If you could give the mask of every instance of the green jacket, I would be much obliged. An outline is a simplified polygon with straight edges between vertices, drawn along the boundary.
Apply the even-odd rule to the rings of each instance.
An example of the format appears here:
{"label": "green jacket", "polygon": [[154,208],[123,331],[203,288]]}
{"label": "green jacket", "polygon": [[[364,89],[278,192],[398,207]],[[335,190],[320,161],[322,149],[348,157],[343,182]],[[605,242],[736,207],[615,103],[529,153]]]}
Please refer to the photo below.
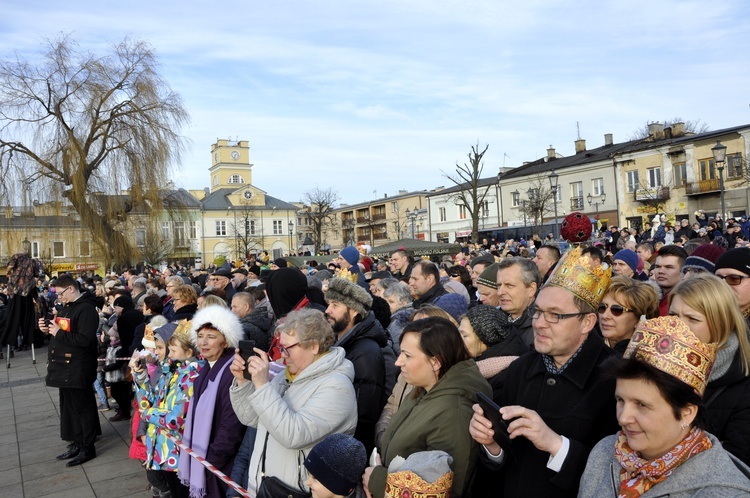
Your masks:
{"label": "green jacket", "polygon": [[470,487],[480,449],[469,433],[469,424],[473,414],[472,406],[476,401],[477,391],[492,396],[492,390],[479,371],[474,360],[467,360],[453,366],[430,391],[417,398],[407,397],[391,420],[384,434],[380,454],[384,466],[376,467],[371,475],[368,487],[375,498],[384,497],[388,466],[397,455],[406,458],[416,452],[441,449],[453,457],[451,467],[454,473],[452,497],[460,498]]}

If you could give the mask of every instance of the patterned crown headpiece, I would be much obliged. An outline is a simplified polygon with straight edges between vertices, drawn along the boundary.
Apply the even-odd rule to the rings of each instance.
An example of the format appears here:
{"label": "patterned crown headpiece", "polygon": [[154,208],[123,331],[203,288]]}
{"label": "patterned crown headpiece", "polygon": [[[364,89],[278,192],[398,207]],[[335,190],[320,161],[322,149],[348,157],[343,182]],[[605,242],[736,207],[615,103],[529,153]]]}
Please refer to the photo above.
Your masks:
{"label": "patterned crown headpiece", "polygon": [[683,321],[673,316],[665,316],[641,322],[632,337],[623,357],[636,359],[648,364],[678,379],[692,387],[701,397],[705,390],[718,347],[716,343],[704,343],[697,338]]}
{"label": "patterned crown headpiece", "polygon": [[183,319],[177,325],[177,327],[171,337],[178,337],[179,340],[185,344],[195,345],[191,339],[190,331],[191,329],[191,320]]}
{"label": "patterned crown headpiece", "polygon": [[349,282],[357,283],[358,279],[358,275],[355,273],[350,272],[348,269],[342,269],[336,277],[345,279],[351,281]]}
{"label": "patterned crown headpiece", "polygon": [[592,260],[582,254],[582,249],[579,247],[565,254],[557,264],[553,273],[545,285],[557,286],[567,290],[588,304],[596,311],[601,300],[609,287],[612,275],[611,268],[604,269],[601,265],[592,265]]}
{"label": "patterned crown headpiece", "polygon": [[155,342],[155,336],[153,328],[148,324],[147,324],[144,331],[144,335],[143,339],[147,341],[154,342]]}

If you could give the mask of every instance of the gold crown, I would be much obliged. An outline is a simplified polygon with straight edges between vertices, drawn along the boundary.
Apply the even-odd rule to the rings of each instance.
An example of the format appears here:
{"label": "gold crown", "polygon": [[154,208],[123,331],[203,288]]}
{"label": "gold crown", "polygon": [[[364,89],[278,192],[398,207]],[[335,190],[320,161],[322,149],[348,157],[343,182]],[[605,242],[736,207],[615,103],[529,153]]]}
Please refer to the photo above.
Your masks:
{"label": "gold crown", "polygon": [[596,311],[610,284],[612,273],[611,268],[604,269],[601,265],[592,266],[592,261],[586,256],[582,256],[582,249],[578,247],[562,257],[546,284],[563,288],[567,290],[588,304]]}
{"label": "gold crown", "polygon": [[184,319],[178,323],[177,327],[173,333],[172,337],[176,337],[185,344],[194,345],[193,340],[192,342],[190,333],[191,327],[191,320]]}
{"label": "gold crown", "polygon": [[351,272],[347,269],[342,269],[336,277],[338,278],[342,278],[350,281],[357,284],[358,278],[357,274]]}
{"label": "gold crown", "polygon": [[154,331],[151,326],[147,324],[144,331],[144,335],[143,339],[152,342],[156,341],[155,340]]}
{"label": "gold crown", "polygon": [[718,347],[716,343],[704,343],[697,338],[683,321],[673,316],[665,316],[642,322],[637,328],[624,354],[623,358],[633,358],[644,362],[678,379],[692,387],[701,397],[705,390]]}
{"label": "gold crown", "polygon": [[453,471],[449,471],[440,476],[432,483],[427,482],[415,472],[408,470],[389,473],[387,477],[385,492],[385,498],[400,498],[404,497],[421,498],[446,498],[450,496],[450,492],[453,484]]}

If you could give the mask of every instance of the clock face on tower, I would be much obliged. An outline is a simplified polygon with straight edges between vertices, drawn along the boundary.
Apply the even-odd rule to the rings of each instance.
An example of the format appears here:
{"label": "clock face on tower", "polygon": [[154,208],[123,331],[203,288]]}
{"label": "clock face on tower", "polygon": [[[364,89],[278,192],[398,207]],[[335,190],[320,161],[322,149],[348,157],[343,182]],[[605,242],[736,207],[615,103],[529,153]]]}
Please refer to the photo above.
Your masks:
{"label": "clock face on tower", "polygon": [[250,190],[246,190],[243,194],[243,197],[247,200],[251,200],[253,196],[253,194]]}
{"label": "clock face on tower", "polygon": [[239,152],[235,150],[236,151],[232,151],[231,154],[232,159],[237,160],[238,160],[240,156]]}

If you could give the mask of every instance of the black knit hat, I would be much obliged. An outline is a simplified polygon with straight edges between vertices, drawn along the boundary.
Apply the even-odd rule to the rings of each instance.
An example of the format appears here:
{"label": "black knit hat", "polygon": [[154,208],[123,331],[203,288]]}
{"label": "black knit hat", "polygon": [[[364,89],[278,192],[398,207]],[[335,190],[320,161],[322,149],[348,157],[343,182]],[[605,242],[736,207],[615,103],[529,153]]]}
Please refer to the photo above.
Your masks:
{"label": "black knit hat", "polygon": [[507,315],[494,307],[487,305],[478,305],[468,310],[466,315],[475,333],[482,342],[489,346],[499,343],[509,335],[510,331],[510,325]]}
{"label": "black knit hat", "polygon": [[362,476],[367,464],[367,455],[364,445],[353,437],[345,434],[334,434],[327,437],[312,448],[304,462],[305,467],[312,476],[334,494],[346,496],[350,494],[362,480]]}
{"label": "black knit hat", "polygon": [[750,276],[750,248],[743,247],[741,248],[736,248],[729,250],[719,257],[716,263],[716,270],[723,268],[727,268],[734,269]]}

